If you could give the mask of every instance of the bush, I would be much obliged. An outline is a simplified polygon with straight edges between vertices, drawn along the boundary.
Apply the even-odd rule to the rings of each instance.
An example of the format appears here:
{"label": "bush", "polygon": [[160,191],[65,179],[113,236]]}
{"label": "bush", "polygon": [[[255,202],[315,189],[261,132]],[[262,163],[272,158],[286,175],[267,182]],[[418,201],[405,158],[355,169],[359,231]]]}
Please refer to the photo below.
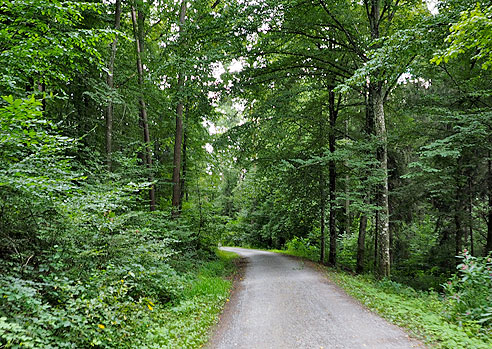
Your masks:
{"label": "bush", "polygon": [[307,258],[311,260],[318,260],[320,254],[319,247],[311,244],[308,238],[301,238],[295,237],[286,243],[286,247],[288,252],[290,252],[294,255],[301,257]]}
{"label": "bush", "polygon": [[487,327],[492,325],[492,257],[474,257],[465,249],[459,257],[463,261],[457,267],[458,271],[447,283],[443,285],[447,296],[447,313],[451,318],[459,323],[467,321],[476,322]]}

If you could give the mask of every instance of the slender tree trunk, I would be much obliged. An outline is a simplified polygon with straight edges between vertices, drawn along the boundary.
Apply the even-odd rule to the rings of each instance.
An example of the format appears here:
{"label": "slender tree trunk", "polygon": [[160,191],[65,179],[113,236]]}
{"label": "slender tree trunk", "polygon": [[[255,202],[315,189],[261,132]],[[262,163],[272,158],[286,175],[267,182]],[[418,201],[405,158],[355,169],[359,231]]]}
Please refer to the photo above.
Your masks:
{"label": "slender tree trunk", "polygon": [[200,236],[202,227],[203,225],[203,217],[202,210],[201,195],[199,183],[197,177],[196,182],[197,194],[198,198],[199,214],[199,222],[198,233],[198,237]]}
{"label": "slender tree trunk", "polygon": [[488,156],[488,210],[487,233],[487,239],[485,249],[486,254],[492,252],[492,160],[491,155],[492,157],[491,151],[489,151]]}
{"label": "slender tree trunk", "polygon": [[[144,84],[142,59],[141,59],[143,44],[143,30],[139,30],[137,22],[136,11],[134,6],[131,7],[131,15],[134,32],[137,60],[138,83],[141,91],[139,98],[139,107],[140,121],[143,131],[143,136],[145,148],[144,162],[149,171],[149,181],[152,182],[153,178],[151,174],[152,160],[152,156],[150,146],[150,136],[148,124],[147,111],[143,93]],[[150,210],[155,211],[155,189],[153,184],[149,191]],[[143,15],[139,12],[139,20],[143,21]]]}
{"label": "slender tree trunk", "polygon": [[188,199],[185,185],[186,185],[187,163],[187,136],[186,127],[184,127],[183,132],[183,137],[182,158],[182,171],[180,187],[181,192],[180,193],[180,211],[182,210],[182,206],[183,200],[185,197],[185,191],[186,193],[186,199]]}
{"label": "slender tree trunk", "polygon": [[365,243],[366,232],[367,228],[367,214],[363,213],[360,217],[359,226],[358,238],[357,247],[356,273],[360,274],[363,272],[364,266]]}
{"label": "slender tree trunk", "polygon": [[325,199],[324,186],[325,186],[323,173],[323,169],[320,165],[319,181],[320,201],[320,226],[321,234],[320,257],[320,262],[323,263],[325,262],[325,249],[326,245],[325,240],[325,212],[326,206]]}
{"label": "slender tree trunk", "polygon": [[473,230],[473,198],[472,189],[473,191],[471,177],[470,177],[468,182],[469,188],[469,200],[468,204],[469,224],[469,228],[468,232],[470,241],[470,249],[471,255],[475,255],[474,247]]}
{"label": "slender tree trunk", "polygon": [[[184,106],[181,96],[179,99],[176,110],[176,121],[175,138],[173,164],[173,174],[172,181],[173,185],[172,208],[172,216],[175,218],[179,216],[181,203],[181,182],[180,178],[181,164],[181,158],[183,135],[183,110]],[[181,37],[185,21],[187,3],[183,0],[181,3],[180,16],[180,26],[179,31]],[[178,88],[178,96],[184,87],[184,76],[182,72],[179,72],[177,90]]]}
{"label": "slender tree trunk", "polygon": [[46,85],[45,83],[42,83],[38,84],[38,91],[43,95],[42,102],[42,111],[45,112],[46,112],[46,97],[45,99],[44,95],[46,91]]}
{"label": "slender tree trunk", "polygon": [[[330,202],[329,221],[330,241],[329,258],[329,264],[334,265],[336,264],[337,235],[335,218],[336,182],[336,165],[334,159],[329,159],[329,198]],[[329,95],[329,116],[330,120],[329,145],[330,154],[334,155],[336,138],[335,133],[335,125],[337,117],[337,110],[335,106],[335,94],[332,87],[330,88]]]}
{"label": "slender tree trunk", "polygon": [[455,256],[458,256],[462,252],[463,248],[463,232],[461,219],[463,207],[462,192],[462,187],[458,184],[459,179],[457,178],[456,192],[456,196],[455,200],[456,200],[454,215],[455,227]]}
{"label": "slender tree trunk", "polygon": [[379,242],[379,237],[377,233],[377,228],[379,224],[379,214],[377,211],[375,214],[374,233],[374,264],[373,264],[375,272],[377,272],[378,264],[378,258]]}
{"label": "slender tree trunk", "polygon": [[[347,173],[345,177],[345,227],[345,231],[347,235],[349,235],[351,231],[351,216],[350,209],[349,188],[349,174]],[[348,119],[345,122],[345,133],[348,137],[349,129],[348,124],[349,126]]]}
{"label": "slender tree trunk", "polygon": [[455,228],[456,232],[455,237],[455,255],[458,256],[461,252],[463,248],[462,244],[463,236],[463,231],[462,231],[460,215],[458,211],[455,211],[454,219],[455,223]]}
{"label": "slender tree trunk", "polygon": [[[107,106],[105,114],[106,128],[106,163],[109,171],[113,170],[112,169],[112,144],[113,122],[113,105],[112,100],[109,100],[108,106]],[[116,36],[111,46],[111,54],[108,69],[107,77],[106,81],[109,89],[112,90],[114,86],[114,68],[117,46],[117,38]],[[121,0],[117,0],[115,6],[115,24],[114,26],[115,30],[119,30],[120,26],[121,14]]]}

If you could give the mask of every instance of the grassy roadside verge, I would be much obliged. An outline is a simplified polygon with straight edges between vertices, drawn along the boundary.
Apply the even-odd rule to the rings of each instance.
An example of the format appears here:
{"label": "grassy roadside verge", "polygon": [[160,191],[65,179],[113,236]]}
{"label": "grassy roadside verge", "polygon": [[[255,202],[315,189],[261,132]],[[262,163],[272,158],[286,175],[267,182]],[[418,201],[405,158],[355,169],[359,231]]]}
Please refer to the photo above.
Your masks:
{"label": "grassy roadside verge", "polygon": [[[416,291],[410,287],[388,280],[379,281],[368,275],[352,275],[348,273],[319,265],[328,278],[345,290],[347,293],[390,322],[404,328],[411,334],[432,347],[443,348],[492,348],[492,335],[480,332],[480,326],[473,323],[465,323],[460,326],[448,320],[445,313],[445,305],[437,292],[426,292]],[[285,251],[273,250],[277,252],[298,257],[307,257],[296,251]]]}
{"label": "grassy roadside verge", "polygon": [[217,321],[219,315],[227,301],[232,283],[232,275],[237,271],[233,260],[238,257],[235,253],[217,250],[218,260],[206,262],[199,270],[196,276],[184,291],[180,300],[171,306],[165,306],[159,309],[155,309],[154,327],[149,329],[147,341],[149,348],[197,348],[203,346],[209,338],[211,328]]}

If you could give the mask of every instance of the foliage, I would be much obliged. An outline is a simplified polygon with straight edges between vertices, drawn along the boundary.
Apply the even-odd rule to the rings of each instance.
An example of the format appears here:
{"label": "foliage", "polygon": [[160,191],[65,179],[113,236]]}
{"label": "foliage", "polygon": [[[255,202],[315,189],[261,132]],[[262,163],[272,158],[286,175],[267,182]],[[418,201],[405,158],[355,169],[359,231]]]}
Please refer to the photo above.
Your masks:
{"label": "foliage", "polygon": [[473,322],[465,322],[458,324],[451,321],[444,315],[445,303],[436,292],[419,292],[407,286],[388,280],[379,281],[369,276],[356,276],[333,270],[327,269],[328,276],[349,294],[391,322],[406,328],[415,336],[434,346],[444,348],[468,347],[479,348],[488,348],[492,343],[491,336]]}
{"label": "foliage", "polygon": [[[0,268],[5,271],[0,278],[0,344],[7,347],[90,347],[142,347],[156,342],[148,330],[159,322],[161,331],[167,331],[184,318],[187,325],[179,324],[180,335],[172,340],[173,345],[184,346],[188,343],[203,343],[225,300],[231,284],[223,278],[233,272],[230,262],[223,257],[219,261],[209,249],[211,242],[204,238],[200,242],[190,223],[171,221],[165,211],[150,213],[141,210],[137,201],[138,193],[147,188],[150,183],[131,181],[141,176],[138,170],[134,179],[124,167],[127,176],[117,173],[94,172],[94,160],[87,158],[85,165],[67,154],[81,145],[65,136],[54,124],[44,118],[40,102],[33,97],[24,100],[7,97],[0,109],[2,194],[0,198],[2,236]],[[201,321],[193,322],[189,312],[199,312]],[[115,158],[129,167],[135,166],[129,159]],[[177,311],[188,307],[189,311]]]}
{"label": "foliage", "polygon": [[461,13],[459,22],[452,24],[450,28],[450,33],[446,40],[450,44],[442,54],[433,58],[433,60],[436,64],[440,64],[443,60],[447,63],[451,59],[470,51],[477,50],[474,54],[473,59],[482,61],[482,68],[486,69],[490,67],[492,63],[492,36],[491,32],[492,26],[492,6],[488,6],[482,7],[478,1],[474,7],[462,12]]}
{"label": "foliage", "polygon": [[0,57],[0,95],[22,91],[24,84],[29,84],[29,79],[34,79],[38,84],[66,81],[72,78],[76,72],[84,69],[91,64],[102,66],[102,58],[98,44],[107,42],[115,35],[112,31],[99,28],[83,28],[82,24],[89,11],[101,15],[103,7],[93,2],[67,2],[40,0],[9,1],[2,1],[0,15],[0,39],[2,46]]}
{"label": "foliage", "polygon": [[304,239],[295,237],[286,243],[286,253],[294,255],[300,257],[307,258],[312,260],[316,260],[319,255],[319,246],[314,246],[310,243],[309,239]]}
{"label": "foliage", "polygon": [[459,323],[476,323],[491,327],[492,323],[492,257],[475,257],[470,255],[469,251],[465,249],[459,257],[462,261],[457,267],[458,271],[444,286],[447,303],[447,313],[453,320]]}
{"label": "foliage", "polygon": [[[319,261],[323,230],[326,244],[333,243],[339,267],[372,271],[378,259],[378,223],[382,223],[381,185],[388,182],[389,233],[393,281],[376,282],[369,278],[355,278],[381,311],[392,309],[397,320],[425,330],[443,346],[479,346],[490,324],[488,262],[478,257],[492,250],[492,91],[490,67],[490,5],[487,1],[439,0],[437,14],[430,14],[421,0],[307,2],[296,0],[234,1],[187,1],[186,21],[178,26],[181,1],[133,2],[34,0],[4,1],[0,3],[0,115],[0,346],[59,347],[179,347],[200,346],[228,294],[230,263],[218,260],[212,251],[218,243],[269,248],[287,248],[287,252]],[[184,127],[180,219],[170,218],[177,102],[182,102]],[[419,289],[438,289],[455,270],[455,256],[466,246],[470,251],[458,273],[444,287],[450,295],[444,305],[434,293],[419,293],[394,282],[398,280]],[[156,211],[147,212],[150,187],[156,190]],[[144,71],[136,72],[135,29]],[[379,138],[373,133],[375,108],[381,117]],[[130,18],[132,7],[136,13],[136,29]],[[390,302],[402,300],[400,311]],[[417,299],[435,313],[428,314]],[[387,164],[381,155],[387,145]]]}
{"label": "foliage", "polygon": [[197,276],[185,289],[179,303],[173,306],[156,313],[156,320],[163,325],[153,327],[148,336],[149,348],[199,347],[206,343],[209,334],[208,329],[216,323],[225,302],[229,301],[228,297],[231,281],[222,279],[234,272],[234,265],[230,262],[238,256],[233,253],[217,250],[220,260],[205,263],[198,271]]}

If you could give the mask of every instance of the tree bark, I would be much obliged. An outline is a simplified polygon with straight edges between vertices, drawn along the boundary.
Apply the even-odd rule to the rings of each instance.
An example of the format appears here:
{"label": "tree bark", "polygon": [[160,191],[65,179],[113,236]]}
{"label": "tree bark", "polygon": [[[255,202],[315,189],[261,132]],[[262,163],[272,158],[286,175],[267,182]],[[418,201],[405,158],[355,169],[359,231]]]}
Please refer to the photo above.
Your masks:
{"label": "tree bark", "polygon": [[[153,182],[153,177],[151,173],[152,161],[152,156],[150,146],[150,136],[148,124],[147,110],[143,93],[144,84],[142,59],[141,59],[143,44],[143,30],[139,30],[137,22],[136,11],[134,6],[131,7],[131,15],[134,32],[136,50],[137,62],[138,83],[140,88],[141,93],[139,97],[139,109],[140,121],[143,131],[143,136],[145,148],[144,162],[149,171],[149,181]],[[155,211],[155,189],[153,183],[149,191],[150,210]],[[139,12],[139,20],[143,21],[143,15]]]}
{"label": "tree bark", "polygon": [[187,167],[187,136],[186,127],[183,127],[183,137],[182,158],[182,172],[180,184],[180,212],[182,209],[182,204],[185,197],[185,192],[186,194],[186,201],[188,198],[188,194],[185,187],[186,183]]}
{"label": "tree bark", "polygon": [[323,169],[320,165],[319,183],[320,197],[320,226],[321,234],[320,257],[320,262],[323,263],[325,262],[325,249],[326,245],[325,240],[325,211],[326,207],[325,198],[324,187],[325,183],[324,182]]}
{"label": "tree bark", "polygon": [[[348,236],[349,235],[351,231],[351,218],[350,209],[349,188],[349,175],[347,171],[345,178],[345,205],[344,203],[345,208],[344,213],[345,211],[345,232]],[[345,133],[348,138],[349,131],[348,122],[348,118],[345,122]]]}
{"label": "tree bark", "polygon": [[[110,99],[105,113],[106,129],[106,163],[109,171],[113,170],[112,169],[112,144],[113,122],[113,104]],[[117,46],[117,38],[116,36],[111,45],[111,54],[108,69],[107,77],[106,81],[109,89],[112,90],[114,86],[114,68]],[[120,26],[121,16],[121,0],[117,0],[115,6],[115,22],[114,26],[115,30],[119,30]]]}
{"label": "tree bark", "polygon": [[45,94],[46,90],[46,85],[45,83],[41,83],[39,84],[38,85],[38,90],[42,95],[42,109],[40,109],[44,112],[46,112],[46,98]]}
{"label": "tree bark", "polygon": [[[330,247],[329,252],[329,264],[334,265],[336,264],[337,234],[335,218],[336,212],[335,213],[336,187],[336,166],[335,161],[331,158],[329,161],[329,198],[330,202],[329,215]],[[335,94],[332,87],[330,88],[329,95],[329,120],[330,124],[329,141],[329,150],[331,155],[333,155],[335,151],[335,144],[336,140],[335,129],[335,125],[337,117],[337,110],[335,104]]]}
{"label": "tree bark", "polygon": [[462,197],[463,193],[463,189],[459,182],[459,174],[456,179],[455,208],[454,212],[455,230],[455,256],[458,256],[462,252],[463,248],[463,234],[462,219],[463,202]]}
{"label": "tree bark", "polygon": [[[368,89],[368,102],[370,110],[369,116],[373,117],[374,133],[378,142],[376,154],[379,165],[384,177],[378,185],[376,189],[376,204],[379,209],[376,227],[376,234],[378,242],[378,252],[376,273],[380,277],[388,277],[390,274],[390,244],[389,221],[388,182],[387,140],[385,121],[384,106],[385,91],[384,87],[385,83],[381,78],[377,70],[370,78]],[[380,39],[381,10],[382,0],[364,0],[369,23],[370,34],[373,41]],[[371,49],[377,49],[379,45],[373,45]],[[390,21],[392,17],[388,15],[387,19]],[[389,11],[391,9],[385,8]]]}
{"label": "tree bark", "polygon": [[[364,257],[366,249],[366,243],[367,221],[367,213],[363,212],[360,214],[359,225],[359,234],[357,238],[357,260],[355,268],[355,272],[360,275],[364,270]],[[369,194],[365,194],[364,203],[369,206]]]}
{"label": "tree bark", "polygon": [[378,259],[379,241],[378,243],[379,237],[377,233],[377,228],[379,224],[379,213],[375,211],[374,233],[374,260],[373,267],[375,272],[377,273],[378,265]]}
{"label": "tree bark", "polygon": [[487,239],[485,249],[486,254],[491,253],[492,251],[492,159],[491,157],[492,155],[490,150],[488,153],[488,210],[487,233]]}
{"label": "tree bark", "polygon": [[[182,72],[179,72],[178,77],[178,84],[177,86],[179,99],[176,110],[176,121],[175,138],[173,162],[173,174],[172,181],[173,185],[172,208],[172,215],[175,219],[180,215],[181,197],[181,182],[180,178],[181,164],[181,158],[183,135],[183,122],[182,118],[184,105],[182,99],[179,95],[183,88],[184,84],[184,76]],[[179,21],[180,25],[179,29],[180,37],[182,34],[185,21],[187,2],[183,0],[181,3],[180,14],[180,19]]]}
{"label": "tree bark", "polygon": [[471,176],[468,181],[469,188],[469,193],[468,197],[469,201],[468,204],[469,224],[469,228],[468,232],[470,241],[470,252],[473,257],[475,254],[474,246],[473,221],[473,196],[472,191],[473,189]]}
{"label": "tree bark", "polygon": [[363,272],[364,266],[365,243],[366,232],[367,228],[367,214],[361,214],[359,223],[359,227],[357,247],[356,273],[360,274]]}
{"label": "tree bark", "polygon": [[379,209],[378,215],[379,217],[377,226],[378,244],[378,263],[377,274],[381,277],[388,277],[390,274],[390,244],[389,221],[388,183],[387,139],[384,110],[384,94],[380,82],[376,88],[372,87],[369,93],[372,98],[372,102],[374,110],[374,118],[375,134],[379,143],[377,147],[377,158],[383,177],[382,181],[378,184],[376,198],[377,205]]}

